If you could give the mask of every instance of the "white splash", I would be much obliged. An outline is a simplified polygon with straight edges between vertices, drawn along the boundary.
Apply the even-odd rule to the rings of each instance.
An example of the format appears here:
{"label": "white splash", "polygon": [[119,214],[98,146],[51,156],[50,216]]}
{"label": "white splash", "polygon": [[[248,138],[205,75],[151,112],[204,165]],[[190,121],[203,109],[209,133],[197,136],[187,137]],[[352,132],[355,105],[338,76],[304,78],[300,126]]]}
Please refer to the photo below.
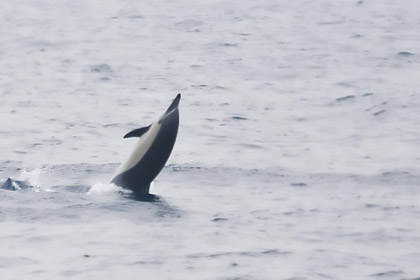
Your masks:
{"label": "white splash", "polygon": [[24,168],[20,174],[19,175],[18,179],[24,181],[25,181],[33,185],[39,185],[39,178],[42,172],[42,170],[37,168],[30,170]]}
{"label": "white splash", "polygon": [[123,189],[122,188],[111,183],[106,183],[98,182],[94,184],[93,184],[89,191],[88,190],[87,194],[101,194],[114,193],[118,193],[122,192],[125,193],[130,191]]}
{"label": "white splash", "polygon": [[40,192],[42,188],[39,179],[42,173],[42,170],[38,168],[32,169],[30,169],[24,168],[17,178],[17,180],[22,181],[29,185],[35,187],[32,189],[36,192]]}

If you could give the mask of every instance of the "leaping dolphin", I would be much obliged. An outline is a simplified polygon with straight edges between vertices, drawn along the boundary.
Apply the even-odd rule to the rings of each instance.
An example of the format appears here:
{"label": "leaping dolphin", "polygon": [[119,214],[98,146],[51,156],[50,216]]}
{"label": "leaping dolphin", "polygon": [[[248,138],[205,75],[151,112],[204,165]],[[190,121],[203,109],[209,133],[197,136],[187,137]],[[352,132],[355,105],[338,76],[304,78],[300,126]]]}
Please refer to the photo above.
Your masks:
{"label": "leaping dolphin", "polygon": [[126,134],[123,138],[139,137],[139,140],[135,148],[126,161],[121,164],[112,177],[111,183],[133,191],[133,197],[138,199],[145,200],[153,199],[154,196],[149,194],[150,186],[151,182],[155,179],[164,166],[168,159],[174,146],[177,135],[179,124],[179,114],[178,107],[182,94],[178,94],[166,111],[157,121],[146,127],[136,129]]}

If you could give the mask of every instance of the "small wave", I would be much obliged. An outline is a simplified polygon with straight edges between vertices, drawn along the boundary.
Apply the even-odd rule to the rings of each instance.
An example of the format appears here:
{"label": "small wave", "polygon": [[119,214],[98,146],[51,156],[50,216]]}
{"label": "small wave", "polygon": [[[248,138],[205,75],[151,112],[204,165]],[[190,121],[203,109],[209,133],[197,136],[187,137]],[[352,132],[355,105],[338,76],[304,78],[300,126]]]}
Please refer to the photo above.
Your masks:
{"label": "small wave", "polygon": [[263,255],[283,256],[287,256],[292,254],[291,252],[287,251],[283,251],[276,249],[267,249],[269,250],[259,251],[251,251],[229,252],[219,252],[210,254],[204,253],[200,253],[188,255],[188,258],[214,258],[230,256],[240,256],[253,257],[257,257]]}
{"label": "small wave", "polygon": [[372,276],[381,277],[392,277],[404,274],[404,272],[400,270],[396,271],[398,270],[391,270],[393,271],[389,271],[377,273],[372,275]]}

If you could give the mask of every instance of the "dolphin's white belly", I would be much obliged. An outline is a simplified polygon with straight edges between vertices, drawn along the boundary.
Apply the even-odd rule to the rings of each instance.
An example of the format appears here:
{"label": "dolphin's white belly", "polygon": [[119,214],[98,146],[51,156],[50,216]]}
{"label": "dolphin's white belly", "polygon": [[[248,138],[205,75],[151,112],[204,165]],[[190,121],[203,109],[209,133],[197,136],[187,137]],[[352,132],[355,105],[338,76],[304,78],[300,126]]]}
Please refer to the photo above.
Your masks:
{"label": "dolphin's white belly", "polygon": [[145,134],[141,136],[134,149],[130,156],[129,156],[125,162],[123,162],[115,172],[112,179],[124,172],[134,167],[144,156],[148,150],[149,150],[157,135],[161,126],[158,122],[155,122]]}

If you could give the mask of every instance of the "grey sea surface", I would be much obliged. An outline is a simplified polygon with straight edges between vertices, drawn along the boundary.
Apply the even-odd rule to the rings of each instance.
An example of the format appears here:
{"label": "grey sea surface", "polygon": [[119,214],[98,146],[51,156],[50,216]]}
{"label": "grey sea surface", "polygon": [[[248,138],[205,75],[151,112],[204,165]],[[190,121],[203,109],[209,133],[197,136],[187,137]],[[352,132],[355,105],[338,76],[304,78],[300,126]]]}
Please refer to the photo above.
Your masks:
{"label": "grey sea surface", "polygon": [[[229,1],[131,1],[125,0],[25,1],[0,1],[0,152],[0,279],[279,279],[289,280],[318,279],[420,279],[420,167],[420,15],[420,1],[365,0]],[[136,139],[121,139],[129,130],[148,125],[160,116],[178,92],[182,93],[179,134],[171,157],[150,190],[161,198],[154,203],[131,200],[125,191],[109,183],[112,174],[133,149]]]}

